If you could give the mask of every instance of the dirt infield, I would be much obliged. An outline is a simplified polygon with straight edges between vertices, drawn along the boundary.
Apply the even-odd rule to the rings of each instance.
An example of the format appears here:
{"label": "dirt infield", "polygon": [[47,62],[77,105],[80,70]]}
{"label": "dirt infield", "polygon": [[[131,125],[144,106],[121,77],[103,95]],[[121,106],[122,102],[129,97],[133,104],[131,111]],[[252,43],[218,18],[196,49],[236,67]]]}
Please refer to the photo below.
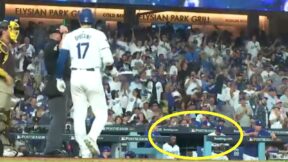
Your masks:
{"label": "dirt infield", "polygon": [[[148,159],[150,160],[144,159],[131,160],[123,159],[113,159],[109,160],[101,159],[85,159],[61,158],[0,158],[0,162],[72,162],[94,162],[132,162],[163,162],[168,161],[168,162],[173,161],[175,160],[162,160]],[[288,162],[288,160],[281,160],[281,162]],[[243,161],[230,161],[233,162],[245,162]],[[176,160],[179,161],[187,162],[189,161],[180,160]],[[210,161],[199,161],[200,162],[212,162]],[[278,161],[266,161],[269,162],[280,162]],[[195,162],[199,162],[197,161],[195,161]],[[253,161],[248,161],[251,162]],[[191,162],[190,160],[189,162]]]}

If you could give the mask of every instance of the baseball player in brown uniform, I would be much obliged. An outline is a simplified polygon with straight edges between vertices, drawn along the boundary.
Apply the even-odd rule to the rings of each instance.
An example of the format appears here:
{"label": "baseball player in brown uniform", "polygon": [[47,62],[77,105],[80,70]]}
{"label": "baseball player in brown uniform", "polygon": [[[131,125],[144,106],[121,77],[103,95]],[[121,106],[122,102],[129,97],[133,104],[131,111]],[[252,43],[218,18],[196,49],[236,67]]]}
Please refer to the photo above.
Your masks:
{"label": "baseball player in brown uniform", "polygon": [[[11,102],[11,98],[13,94],[14,84],[14,58],[12,54],[11,53],[11,45],[16,42],[19,34],[19,24],[15,21],[9,21],[11,22],[4,21],[0,21],[0,140],[4,146],[11,146],[11,144],[8,137],[7,131],[9,127],[10,123],[10,114]],[[0,157],[3,153],[4,152],[1,153],[0,151]]]}

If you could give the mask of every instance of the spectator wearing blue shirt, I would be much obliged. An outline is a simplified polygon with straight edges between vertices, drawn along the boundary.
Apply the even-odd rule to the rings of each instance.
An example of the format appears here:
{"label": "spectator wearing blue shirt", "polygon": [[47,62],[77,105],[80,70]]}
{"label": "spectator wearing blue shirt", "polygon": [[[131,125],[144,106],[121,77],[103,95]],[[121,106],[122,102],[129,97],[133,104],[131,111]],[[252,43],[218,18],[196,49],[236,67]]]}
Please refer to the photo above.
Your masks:
{"label": "spectator wearing blue shirt", "polygon": [[33,115],[36,110],[37,106],[37,96],[35,95],[30,98],[28,103],[21,105],[20,104],[20,109],[23,113],[24,112],[30,117]]}
{"label": "spectator wearing blue shirt", "polygon": [[132,159],[136,158],[136,156],[135,152],[131,151],[129,151],[125,153],[125,159]]}
{"label": "spectator wearing blue shirt", "polygon": [[[263,128],[263,124],[260,120],[256,120],[258,121],[255,121],[255,125],[251,126],[253,127],[245,131],[245,136],[257,138],[258,137],[266,138],[270,138],[274,139],[276,138],[275,134],[271,134],[266,130]],[[249,143],[244,146],[244,149],[243,160],[259,160],[258,157],[258,146],[257,142],[256,144]]]}
{"label": "spectator wearing blue shirt", "polygon": [[188,66],[189,70],[194,71],[199,71],[201,65],[200,64],[200,57],[199,53],[193,45],[191,46],[192,45],[187,45],[185,48],[186,52],[185,56],[185,60],[188,62]]}
{"label": "spectator wearing blue shirt", "polygon": [[[152,137],[157,137],[161,136],[159,132],[157,131],[158,129],[158,127],[156,126],[152,133]],[[152,147],[150,143],[151,142],[147,142],[145,145],[146,148],[151,148]],[[145,133],[145,136],[148,136],[148,131],[149,131],[148,129]],[[149,126],[148,128],[150,128]]]}

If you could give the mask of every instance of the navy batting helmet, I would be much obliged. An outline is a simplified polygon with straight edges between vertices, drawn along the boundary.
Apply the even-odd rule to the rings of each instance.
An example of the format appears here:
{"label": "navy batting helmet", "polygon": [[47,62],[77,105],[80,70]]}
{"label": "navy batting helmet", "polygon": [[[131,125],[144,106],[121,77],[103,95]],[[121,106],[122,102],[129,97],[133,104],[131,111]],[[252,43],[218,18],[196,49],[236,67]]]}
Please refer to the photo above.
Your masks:
{"label": "navy batting helmet", "polygon": [[92,9],[86,9],[88,8],[84,9],[79,13],[79,20],[81,24],[94,24],[95,22],[94,16],[91,10]]}

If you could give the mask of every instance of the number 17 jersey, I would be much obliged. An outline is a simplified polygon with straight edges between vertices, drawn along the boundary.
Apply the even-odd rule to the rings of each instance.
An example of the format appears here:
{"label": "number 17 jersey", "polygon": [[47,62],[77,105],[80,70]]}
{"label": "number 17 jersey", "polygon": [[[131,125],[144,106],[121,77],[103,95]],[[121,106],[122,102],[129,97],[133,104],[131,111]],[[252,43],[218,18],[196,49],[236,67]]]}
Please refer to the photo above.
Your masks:
{"label": "number 17 jersey", "polygon": [[[96,68],[100,68],[102,64],[101,60],[111,60],[112,64],[113,62],[113,58],[111,53],[109,44],[107,40],[107,38],[103,32],[92,28],[80,28],[76,30],[66,35],[66,36],[63,40],[61,49],[67,50],[70,52],[71,64],[71,68],[83,69]],[[110,52],[106,53],[102,52],[103,51],[108,48]]]}

